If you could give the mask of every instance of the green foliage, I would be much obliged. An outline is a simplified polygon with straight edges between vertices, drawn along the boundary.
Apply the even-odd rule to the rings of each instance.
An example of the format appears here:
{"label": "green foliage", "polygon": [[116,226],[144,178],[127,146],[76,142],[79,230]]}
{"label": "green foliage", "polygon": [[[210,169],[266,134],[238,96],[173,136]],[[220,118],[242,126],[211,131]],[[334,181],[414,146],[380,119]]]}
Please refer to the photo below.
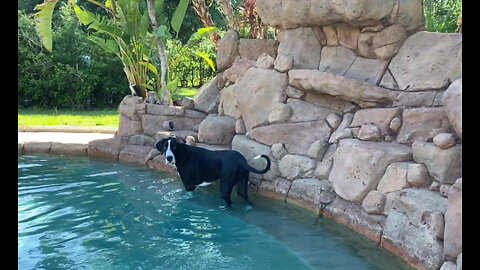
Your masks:
{"label": "green foliage", "polygon": [[[167,75],[172,96],[178,96],[178,92],[180,88],[195,87],[201,86],[215,75],[215,54],[216,56],[215,44],[209,39],[209,35],[217,30],[213,27],[201,28],[191,35],[190,39],[184,44],[179,40],[175,39],[167,39],[165,44],[167,53],[168,63],[168,73]],[[155,64],[159,59],[154,59]]]}
{"label": "green foliage", "polygon": [[52,35],[50,22],[52,21],[52,17],[54,8],[58,0],[51,1],[45,2],[36,6],[35,9],[39,11],[34,16],[38,23],[38,30],[37,28],[38,33],[42,38],[42,42],[46,49],[50,51],[52,50]]}
{"label": "green foliage", "polygon": [[[159,76],[151,66],[151,53],[154,47],[157,35],[162,38],[168,37],[167,33],[163,27],[158,28],[163,32],[151,33],[150,23],[148,11],[145,7],[146,2],[137,0],[107,0],[104,4],[94,0],[87,0],[108,12],[109,16],[94,13],[78,5],[75,0],[69,0],[79,21],[94,32],[86,37],[108,53],[114,53],[123,63],[126,76],[130,84],[136,84],[140,90],[142,98],[146,98],[147,89],[154,90],[155,86],[160,90]],[[41,3],[34,8],[39,11],[34,14],[38,33],[46,49],[52,52],[52,16],[57,0]],[[181,0],[176,9],[172,19],[172,26],[178,34],[190,0]],[[155,6],[159,11],[159,19],[164,27],[167,21],[163,15],[163,2]],[[154,76],[148,75],[148,71],[154,72]]]}
{"label": "green foliage", "polygon": [[177,37],[184,19],[188,5],[190,0],[180,0],[180,1],[172,17],[171,23],[173,30],[177,33]]}
{"label": "green foliage", "polygon": [[53,19],[53,38],[55,42],[51,54],[44,48],[36,32],[34,19],[19,10],[18,15],[18,106],[23,108],[25,99],[29,100],[29,106],[48,108],[82,109],[86,107],[86,102],[90,99],[92,107],[103,108],[117,106],[125,94],[128,83],[123,72],[121,61],[113,55],[107,54],[91,42],[85,39],[85,33],[79,26],[70,6],[60,5],[57,17]]}
{"label": "green foliage", "polygon": [[424,0],[423,5],[426,26],[426,30],[432,32],[437,32],[450,33],[454,32],[457,28],[457,19],[461,13],[462,5],[462,0]]}

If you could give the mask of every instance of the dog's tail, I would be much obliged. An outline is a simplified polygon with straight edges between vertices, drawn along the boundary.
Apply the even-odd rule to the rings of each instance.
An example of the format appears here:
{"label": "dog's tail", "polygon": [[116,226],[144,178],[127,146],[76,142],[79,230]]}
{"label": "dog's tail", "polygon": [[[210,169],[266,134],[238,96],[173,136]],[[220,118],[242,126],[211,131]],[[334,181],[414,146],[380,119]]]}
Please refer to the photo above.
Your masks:
{"label": "dog's tail", "polygon": [[271,162],[268,156],[262,154],[254,158],[254,159],[263,158],[267,161],[267,165],[265,169],[261,170],[258,170],[252,167],[246,163],[245,164],[246,166],[244,167],[248,170],[257,174],[263,174],[267,172],[270,168],[271,164]]}

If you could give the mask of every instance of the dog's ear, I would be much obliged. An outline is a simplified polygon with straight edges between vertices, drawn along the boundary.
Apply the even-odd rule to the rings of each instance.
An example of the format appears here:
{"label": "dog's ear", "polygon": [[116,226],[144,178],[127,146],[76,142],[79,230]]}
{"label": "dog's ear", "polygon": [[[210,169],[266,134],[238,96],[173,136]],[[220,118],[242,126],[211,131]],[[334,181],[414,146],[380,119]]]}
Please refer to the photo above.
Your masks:
{"label": "dog's ear", "polygon": [[179,138],[176,138],[179,143],[185,144],[186,142],[186,140],[181,137],[177,137]]}
{"label": "dog's ear", "polygon": [[165,138],[161,140],[155,144],[155,148],[163,155],[164,154],[163,151],[163,144],[166,139]]}

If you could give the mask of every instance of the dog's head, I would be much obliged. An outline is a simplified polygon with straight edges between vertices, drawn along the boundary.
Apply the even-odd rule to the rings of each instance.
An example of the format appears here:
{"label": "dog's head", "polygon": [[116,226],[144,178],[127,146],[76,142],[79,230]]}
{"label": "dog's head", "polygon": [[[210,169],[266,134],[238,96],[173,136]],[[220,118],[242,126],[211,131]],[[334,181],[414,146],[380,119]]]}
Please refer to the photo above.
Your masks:
{"label": "dog's head", "polygon": [[[185,142],[182,138],[178,139],[175,137],[168,137],[170,138],[165,138],[156,143],[155,146],[160,153],[165,155],[165,164],[175,165],[178,159],[180,152],[181,144],[185,144]],[[190,183],[184,182],[190,179],[181,179],[187,191],[192,191],[196,189],[195,183]]]}
{"label": "dog's head", "polygon": [[168,164],[175,165],[176,161],[176,157],[178,153],[178,145],[179,143],[176,137],[169,137],[169,138],[165,138],[156,143],[155,147],[161,154],[165,155],[165,164]]}

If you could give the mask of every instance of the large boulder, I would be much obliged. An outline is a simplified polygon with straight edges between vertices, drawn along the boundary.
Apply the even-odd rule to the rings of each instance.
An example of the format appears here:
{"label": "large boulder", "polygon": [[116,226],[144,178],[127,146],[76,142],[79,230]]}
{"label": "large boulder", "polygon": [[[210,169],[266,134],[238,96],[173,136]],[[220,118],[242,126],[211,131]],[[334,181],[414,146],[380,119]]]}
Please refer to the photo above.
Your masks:
{"label": "large boulder", "polygon": [[236,120],[229,116],[225,116],[209,115],[200,123],[198,133],[198,138],[199,142],[204,143],[218,145],[230,145],[235,134],[235,128]]}
{"label": "large boulder", "polygon": [[[308,157],[304,156],[287,154],[280,160],[279,165],[279,169],[281,176],[290,179],[302,177],[313,177],[313,172],[317,163],[316,161]],[[294,167],[298,167],[299,173],[296,175],[292,175],[292,170],[293,172]]]}
{"label": "large boulder", "polygon": [[217,113],[220,96],[220,89],[218,85],[219,79],[223,74],[219,74],[213,78],[213,79],[201,86],[197,93],[195,94],[194,99],[194,109],[200,111],[208,113]]}
{"label": "large boulder", "polygon": [[[434,103],[437,95],[442,92],[436,91],[420,91],[416,92],[401,92],[395,100],[393,105],[396,106],[417,107],[428,106],[436,105]],[[398,88],[393,87],[393,88],[398,90]],[[392,88],[391,86],[386,88]]]}
{"label": "large boulder", "polygon": [[447,211],[447,207],[448,203],[447,199],[442,196],[437,192],[432,191],[422,188],[407,188],[402,191],[399,196],[394,203],[394,208],[398,211],[406,214],[409,220],[412,224],[416,226],[420,226],[425,223],[427,214],[438,212],[443,215]]}
{"label": "large boulder", "polygon": [[407,176],[409,165],[413,163],[410,162],[395,162],[390,164],[387,168],[385,173],[380,180],[376,189],[384,193],[388,193],[404,189],[410,187],[410,185],[407,180]]}
{"label": "large boulder", "polygon": [[[323,107],[338,111],[338,112],[342,113],[353,112],[358,108],[352,103],[342,99],[325,93],[315,92],[305,92],[298,90],[304,94],[304,100],[307,102],[322,106]],[[294,89],[296,89],[290,86],[286,89]],[[287,94],[288,96],[288,91]]]}
{"label": "large boulder", "polygon": [[323,214],[347,226],[360,233],[377,242],[379,242],[385,225],[386,216],[373,214],[368,214],[360,204],[354,204],[338,196],[335,196],[331,203],[325,206]]}
{"label": "large boulder", "polygon": [[137,134],[135,135],[134,135],[129,138],[128,145],[136,145],[149,146],[153,146],[154,142],[154,138],[151,137],[144,134]]}
{"label": "large boulder", "polygon": [[318,69],[321,71],[328,72],[339,75],[344,75],[353,63],[357,57],[356,53],[352,50],[342,46],[327,46],[322,49],[321,54],[320,64]]}
{"label": "large boulder", "polygon": [[409,188],[401,191],[388,215],[384,231],[383,238],[405,252],[412,258],[427,266],[428,269],[438,269],[444,261],[444,252],[443,243],[437,232],[443,228],[443,222],[436,222],[432,217],[437,213],[440,218],[447,211],[447,199],[443,198],[439,193],[424,189],[414,188]]}
{"label": "large boulder", "polygon": [[225,115],[230,116],[236,119],[238,119],[241,117],[241,113],[236,104],[235,91],[235,84],[224,88],[221,92],[220,95],[220,103],[218,109],[219,116],[220,115]]}
{"label": "large boulder", "polygon": [[278,44],[277,40],[271,39],[247,39],[241,38],[239,42],[239,49],[240,57],[244,59],[249,59],[255,61],[257,60],[259,56],[265,53],[269,55],[274,58],[276,57]]}
{"label": "large boulder", "polygon": [[120,114],[119,124],[118,129],[117,135],[120,136],[131,136],[133,135],[142,133],[142,122],[140,121],[134,121],[129,118],[123,114]]}
{"label": "large boulder", "polygon": [[455,182],[457,178],[462,177],[462,145],[457,145],[447,149],[442,149],[436,146],[432,143],[422,142],[416,142],[412,144],[413,158],[417,163],[423,163],[427,168],[430,175],[436,180],[441,183],[445,183],[450,184]]}
{"label": "large boulder", "polygon": [[222,37],[219,42],[218,48],[216,56],[217,67],[219,72],[220,72],[230,67],[239,53],[239,42],[240,38],[238,32],[230,28]]}
{"label": "large boulder", "polygon": [[462,251],[462,184],[460,179],[449,189],[448,198],[448,207],[445,214],[445,223],[444,246],[444,250],[446,256],[452,259],[456,258]]}
{"label": "large boulder", "polygon": [[255,61],[248,59],[240,58],[236,58],[232,66],[223,72],[223,78],[225,81],[227,80],[233,83],[235,83],[245,74],[248,69],[255,66]]}
{"label": "large boulder", "polygon": [[274,123],[281,123],[286,122],[290,119],[291,113],[291,109],[289,106],[284,103],[277,103],[272,109],[268,116],[268,122],[273,124]]}
{"label": "large boulder", "polygon": [[128,95],[123,98],[117,109],[119,113],[125,115],[123,116],[127,116],[130,120],[139,121],[140,117],[136,109],[136,105],[142,104],[142,101],[139,96]]}
{"label": "large boulder", "polygon": [[402,116],[402,124],[397,137],[398,142],[406,144],[410,144],[416,141],[427,141],[432,139],[438,134],[447,132],[452,128],[444,109],[440,107],[440,108],[435,107],[433,108],[418,108],[404,109]]}
{"label": "large boulder", "polygon": [[121,150],[126,146],[127,142],[120,137],[114,137],[114,138],[94,140],[88,143],[88,156],[93,158],[93,156],[106,158],[111,159],[118,160],[118,156]]}
{"label": "large boulder", "polygon": [[405,27],[410,30],[414,30],[422,26],[424,22],[423,17],[421,1],[415,0],[400,1],[398,8],[396,8],[397,1],[393,0],[376,0],[356,1],[350,0],[338,1],[316,0],[257,0],[257,9],[262,22],[270,26],[283,29],[290,28],[295,28],[299,26],[327,25],[339,22],[346,22],[353,25],[363,26],[384,25],[389,24],[394,20],[398,21]]}
{"label": "large boulder", "polygon": [[377,106],[380,104],[392,104],[394,99],[398,94],[397,92],[362,82],[355,79],[349,78],[343,76],[317,70],[295,69],[288,72],[290,85],[299,89],[309,92],[325,93],[333,96],[337,96],[345,100],[357,103],[362,107],[368,107]]}
{"label": "large boulder", "polygon": [[255,68],[250,68],[240,80],[235,84],[235,95],[237,102],[237,106],[243,118],[247,131],[251,131],[255,127],[268,124],[268,115],[278,103],[282,103],[286,100],[286,96],[285,92],[288,82],[286,74],[271,70]]}
{"label": "large boulder", "polygon": [[386,220],[382,236],[381,246],[386,248],[397,254],[401,255],[406,259],[410,261],[412,257],[414,262],[419,262],[425,269],[439,269],[444,260],[443,241],[435,236],[431,231],[428,224],[425,224],[418,226],[410,222],[408,216],[404,213],[391,209]]}
{"label": "large boulder", "polygon": [[355,112],[352,122],[349,126],[353,128],[356,127],[360,127],[366,124],[373,124],[377,126],[380,130],[382,135],[390,134],[389,126],[392,120],[401,113],[401,109],[398,107],[394,108],[372,108],[359,110]]}
{"label": "large boulder", "polygon": [[331,183],[326,180],[320,180],[312,178],[295,179],[291,184],[287,199],[292,199],[300,201],[314,207],[319,207],[321,203],[331,203],[327,196],[322,196],[322,193],[328,193],[332,191]]}
{"label": "large boulder", "polygon": [[340,44],[341,45],[350,49],[355,50],[357,49],[358,39],[360,33],[360,29],[357,27],[347,23],[339,23],[335,25],[335,26],[337,33],[338,40]]}
{"label": "large boulder", "polygon": [[336,111],[320,106],[307,102],[297,99],[291,99],[291,98],[287,100],[287,104],[291,109],[292,114],[291,117],[291,122],[304,122],[309,121],[322,120],[326,119],[329,114],[337,112]]}
{"label": "large boulder", "polygon": [[402,25],[398,24],[394,24],[383,29],[377,32],[372,32],[368,31],[360,33],[358,40],[358,50],[360,55],[367,58],[371,58],[378,59],[387,60],[393,57],[398,51],[402,43],[407,37],[407,31]]}
{"label": "large boulder", "polygon": [[281,31],[278,38],[280,42],[278,49],[278,56],[290,56],[293,60],[293,68],[300,69],[317,69],[319,65],[322,46],[316,37],[312,28],[302,27],[293,29],[289,29]]}
{"label": "large boulder", "polygon": [[386,196],[382,192],[374,190],[373,190],[369,192],[365,198],[362,203],[362,206],[367,213],[372,214],[380,214],[383,212],[386,200]]}
{"label": "large boulder", "polygon": [[369,59],[361,57],[357,57],[353,63],[344,75],[346,77],[352,78],[361,82],[373,85],[377,85],[378,81],[381,79],[387,65],[388,61],[377,59]]}
{"label": "large boulder", "polygon": [[411,147],[409,147],[394,143],[376,142],[362,141],[355,139],[343,139],[340,142],[334,155],[334,162],[328,180],[332,182],[336,193],[343,198],[354,203],[360,203],[370,191],[375,189],[388,166],[393,162],[408,161],[412,159]]}
{"label": "large boulder", "polygon": [[442,103],[445,111],[449,120],[457,134],[462,138],[462,78],[461,78],[454,81],[448,88],[443,95]]}
{"label": "large boulder", "polygon": [[146,157],[153,148],[153,146],[130,145],[126,145],[120,152],[118,157],[119,161],[130,162],[145,164],[147,164],[148,160]]}
{"label": "large boulder", "polygon": [[[256,157],[263,154],[269,156],[272,160],[271,148],[267,146],[250,139],[244,135],[234,135],[232,142],[232,150],[235,150],[239,152],[244,156],[247,161],[249,165],[260,170],[265,168],[266,164],[265,160],[263,158],[259,159],[253,159]],[[250,173],[250,177],[260,179],[262,178],[262,176],[254,173]]]}
{"label": "large boulder", "polygon": [[441,33],[420,31],[416,33],[405,40],[397,54],[390,62],[389,68],[400,89],[406,91],[418,91],[430,89],[439,89],[444,88],[452,81],[462,76],[461,67],[462,35],[455,33]]}
{"label": "large boulder", "polygon": [[317,120],[319,121],[314,121],[295,123],[289,123],[277,124],[256,128],[251,131],[248,136],[253,139],[264,144],[271,146],[276,143],[283,143],[288,152],[292,154],[304,155],[308,155],[308,151],[312,143],[318,140],[323,141],[327,141],[330,135],[331,130],[325,120]]}

